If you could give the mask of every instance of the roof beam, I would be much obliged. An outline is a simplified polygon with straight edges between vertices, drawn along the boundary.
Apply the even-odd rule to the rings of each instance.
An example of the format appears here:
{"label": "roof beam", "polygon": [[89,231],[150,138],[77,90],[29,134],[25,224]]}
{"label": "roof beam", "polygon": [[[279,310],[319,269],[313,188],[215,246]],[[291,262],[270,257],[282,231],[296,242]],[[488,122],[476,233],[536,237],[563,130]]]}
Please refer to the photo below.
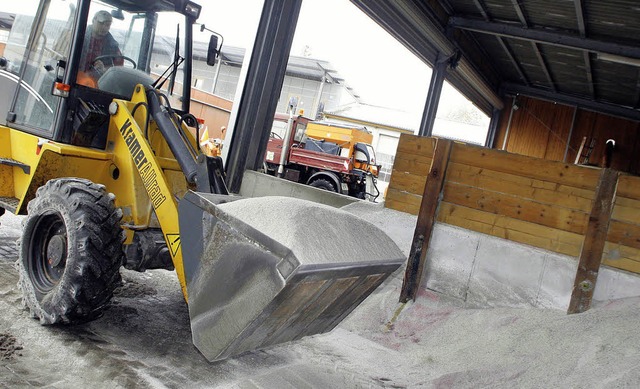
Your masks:
{"label": "roof beam", "polygon": [[524,27],[528,27],[528,22],[524,11],[520,5],[518,0],[511,0],[511,2],[514,7],[519,19],[521,23]]}
{"label": "roof beam", "polygon": [[449,27],[467,30],[482,33],[530,41],[578,50],[584,50],[597,53],[604,53],[640,59],[640,47],[585,38],[571,34],[548,30],[518,27],[512,24],[489,22],[479,20],[460,17],[450,17],[448,24]]}
{"label": "roof beam", "polygon": [[[520,78],[526,85],[530,85],[530,82],[519,63],[516,59],[514,54],[508,45],[501,36],[496,36],[498,43],[503,50],[518,73]],[[486,21],[491,21],[491,17],[483,0],[473,0],[474,4],[481,14]]]}
{"label": "roof beam", "polygon": [[574,5],[575,5],[578,28],[582,37],[586,37],[586,25],[584,15],[582,0],[574,0]]}
{"label": "roof beam", "polygon": [[485,4],[483,0],[473,0],[473,1],[475,5],[478,9],[485,20],[491,20],[491,18],[488,12]]}
{"label": "roof beam", "polygon": [[640,108],[640,69],[638,72],[638,77],[636,85],[636,93],[634,109],[635,108],[637,109]]}
{"label": "roof beam", "polygon": [[[537,58],[541,68],[544,73],[548,83],[553,91],[556,91],[556,87],[554,82],[549,71],[547,64],[542,56],[539,46],[536,42],[531,42],[532,48]],[[511,0],[513,6],[523,27],[529,29],[529,23],[525,11],[521,6],[518,0]]]}
{"label": "roof beam", "polygon": [[546,62],[542,56],[542,54],[539,47],[537,43],[533,42],[532,41],[532,45],[537,58],[546,77],[547,81],[551,88],[554,92],[557,91],[556,85],[552,77]]}
{"label": "roof beam", "polygon": [[514,67],[517,71],[521,79],[526,85],[531,85],[530,81],[524,72],[520,64],[516,59],[512,51],[502,37],[496,36],[497,41],[506,53],[510,61]]}
{"label": "roof beam", "polygon": [[516,95],[518,94],[538,99],[545,100],[571,106],[576,106],[582,109],[593,111],[636,121],[640,121],[640,111],[630,108],[612,104],[600,102],[561,93],[556,93],[537,88],[518,85],[517,84],[505,83],[500,87],[504,95]]}
{"label": "roof beam", "polygon": [[[582,0],[574,0],[575,9],[579,32],[581,37],[586,38],[586,25],[584,15],[584,10]],[[589,52],[584,52],[584,58],[586,74],[589,88],[591,96],[595,99],[595,91],[592,68],[591,65],[591,60]]]}
{"label": "roof beam", "polygon": [[589,92],[590,90],[590,95],[594,98],[596,97],[595,88],[595,83],[592,70],[590,53],[585,51],[584,54],[584,58],[586,70],[586,74],[588,82]]}

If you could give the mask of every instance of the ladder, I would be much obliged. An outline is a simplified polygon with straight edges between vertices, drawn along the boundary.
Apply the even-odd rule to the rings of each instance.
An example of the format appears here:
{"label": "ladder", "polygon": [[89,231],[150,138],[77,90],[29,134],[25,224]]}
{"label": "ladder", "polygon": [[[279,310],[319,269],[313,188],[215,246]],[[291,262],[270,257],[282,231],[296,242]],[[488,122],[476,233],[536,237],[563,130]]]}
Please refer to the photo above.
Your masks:
{"label": "ladder", "polygon": [[576,155],[575,164],[584,165],[588,164],[590,156],[595,146],[596,142],[596,138],[591,138],[587,146],[587,142],[588,138],[585,136],[583,139]]}

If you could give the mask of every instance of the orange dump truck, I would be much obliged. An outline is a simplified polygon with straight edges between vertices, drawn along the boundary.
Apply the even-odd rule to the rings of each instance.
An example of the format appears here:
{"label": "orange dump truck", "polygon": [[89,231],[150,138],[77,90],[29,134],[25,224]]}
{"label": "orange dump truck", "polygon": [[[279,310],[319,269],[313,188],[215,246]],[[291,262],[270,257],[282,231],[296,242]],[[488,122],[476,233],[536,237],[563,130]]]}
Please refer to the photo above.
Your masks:
{"label": "orange dump truck", "polygon": [[284,114],[276,114],[274,121],[274,129],[269,140],[265,157],[265,171],[269,174],[322,189],[363,199],[367,198],[373,201],[378,197],[379,193],[376,186],[376,182],[380,166],[376,164],[375,152],[371,144],[373,137],[365,128],[323,121],[313,121],[302,116],[292,116]]}

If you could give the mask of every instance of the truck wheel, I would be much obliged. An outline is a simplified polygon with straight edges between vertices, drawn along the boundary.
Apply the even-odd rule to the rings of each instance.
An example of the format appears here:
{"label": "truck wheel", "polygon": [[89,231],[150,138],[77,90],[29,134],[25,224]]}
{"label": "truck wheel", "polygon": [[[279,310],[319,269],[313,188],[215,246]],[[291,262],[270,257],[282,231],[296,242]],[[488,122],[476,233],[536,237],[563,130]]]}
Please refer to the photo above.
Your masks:
{"label": "truck wheel", "polygon": [[338,192],[337,191],[333,184],[327,180],[322,178],[320,179],[315,180],[309,184],[311,186],[320,189],[334,192]]}
{"label": "truck wheel", "polygon": [[114,196],[106,193],[103,186],[84,179],[67,178],[51,180],[38,190],[35,199],[28,204],[28,215],[25,221],[18,261],[19,280],[18,284],[23,294],[23,302],[34,318],[38,318],[42,324],[69,323],[83,322],[96,317],[109,301],[121,280],[119,270],[124,260],[123,246],[124,233],[120,227],[122,211],[114,206]]}

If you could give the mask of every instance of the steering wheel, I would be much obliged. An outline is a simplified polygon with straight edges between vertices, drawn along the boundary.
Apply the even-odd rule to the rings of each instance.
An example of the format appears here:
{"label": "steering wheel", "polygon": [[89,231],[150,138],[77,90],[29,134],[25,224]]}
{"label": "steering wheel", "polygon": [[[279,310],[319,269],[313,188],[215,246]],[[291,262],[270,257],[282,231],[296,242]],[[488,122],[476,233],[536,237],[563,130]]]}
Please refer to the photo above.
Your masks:
{"label": "steering wheel", "polygon": [[137,68],[136,62],[132,59],[126,56],[122,55],[103,55],[96,57],[91,63],[90,67],[97,70],[95,67],[96,62],[100,61],[104,63],[103,59],[104,60],[107,59],[111,59],[111,63],[113,64],[115,59],[122,59],[132,64],[134,69]]}
{"label": "steering wheel", "polygon": [[270,138],[281,139],[283,138],[278,134],[274,132],[271,132],[270,134]]}

